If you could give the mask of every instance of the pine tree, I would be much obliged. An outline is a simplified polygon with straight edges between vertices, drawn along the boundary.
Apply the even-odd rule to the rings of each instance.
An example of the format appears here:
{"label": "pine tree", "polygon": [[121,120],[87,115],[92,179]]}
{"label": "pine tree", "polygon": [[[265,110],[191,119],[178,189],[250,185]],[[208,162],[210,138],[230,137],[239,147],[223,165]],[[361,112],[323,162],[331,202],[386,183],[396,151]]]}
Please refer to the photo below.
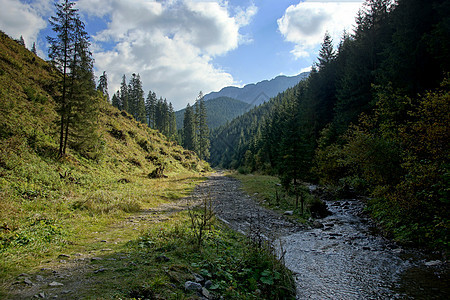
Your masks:
{"label": "pine tree", "polygon": [[22,35],[21,35],[18,41],[19,44],[25,47],[26,47],[24,39]]}
{"label": "pine tree", "polygon": [[173,140],[177,140],[177,131],[176,118],[172,103],[169,103],[169,108],[168,112],[169,116],[169,131],[168,136]]}
{"label": "pine tree", "polygon": [[67,0],[57,5],[56,3],[57,15],[52,17],[50,21],[53,29],[56,33],[56,37],[47,37],[50,44],[49,52],[49,56],[54,64],[63,74],[61,82],[61,95],[58,100],[60,106],[58,110],[61,117],[60,122],[60,141],[59,156],[62,157],[66,154],[68,143],[76,146],[77,150],[86,151],[89,147],[93,146],[98,139],[95,135],[95,115],[98,110],[94,98],[95,85],[93,73],[93,62],[92,55],[89,49],[90,44],[88,35],[85,29],[84,23],[81,21],[73,2]]}
{"label": "pine tree", "polygon": [[210,152],[209,150],[210,146],[209,133],[210,135],[209,129],[207,123],[207,113],[205,105],[204,97],[202,92],[200,92],[198,98],[198,105],[195,105],[199,112],[196,112],[197,116],[198,128],[198,154],[201,159],[208,160],[210,156]]}
{"label": "pine tree", "polygon": [[120,108],[125,111],[129,112],[129,96],[127,83],[125,73],[122,78],[122,80],[120,88],[120,95],[119,99],[120,99],[121,106]]}
{"label": "pine tree", "polygon": [[101,92],[104,96],[106,96],[107,101],[109,102],[108,86],[107,79],[107,75],[105,71],[104,71],[102,75],[100,76],[99,81],[97,88],[97,90]]}
{"label": "pine tree", "polygon": [[327,66],[330,63],[336,58],[336,54],[333,48],[332,40],[327,30],[325,34],[323,42],[320,51],[319,49],[318,63],[316,64],[318,69],[320,70]]}
{"label": "pine tree", "polygon": [[32,47],[31,51],[33,54],[37,55],[36,45],[34,41]]}
{"label": "pine tree", "polygon": [[64,130],[68,115],[68,99],[67,86],[69,81],[68,76],[70,73],[69,65],[74,49],[74,39],[73,35],[74,25],[74,21],[76,17],[76,11],[73,7],[74,3],[67,0],[64,3],[55,3],[56,9],[56,16],[51,17],[50,21],[53,31],[58,35],[54,38],[48,36],[47,39],[50,45],[49,50],[49,57],[57,68],[62,72],[61,95],[58,100],[60,106],[58,110],[60,117],[60,136],[59,155],[61,158],[64,154]]}
{"label": "pine tree", "polygon": [[155,119],[156,109],[157,97],[155,93],[151,91],[149,91],[148,94],[146,101],[146,110],[148,122],[148,126],[153,129],[155,129]]}
{"label": "pine tree", "polygon": [[197,145],[196,128],[195,115],[192,105],[191,107],[188,102],[184,115],[183,134],[184,132],[183,141],[183,147],[189,150],[195,151],[197,149]]}
{"label": "pine tree", "polygon": [[133,88],[133,93],[135,97],[136,113],[135,112],[136,116],[135,115],[136,120],[140,122],[145,124],[147,123],[146,112],[144,93],[142,86],[142,84],[139,73],[136,77],[135,85]]}
{"label": "pine tree", "polygon": [[117,108],[120,109],[121,109],[120,96],[120,92],[118,91],[113,95],[112,100],[112,105]]}

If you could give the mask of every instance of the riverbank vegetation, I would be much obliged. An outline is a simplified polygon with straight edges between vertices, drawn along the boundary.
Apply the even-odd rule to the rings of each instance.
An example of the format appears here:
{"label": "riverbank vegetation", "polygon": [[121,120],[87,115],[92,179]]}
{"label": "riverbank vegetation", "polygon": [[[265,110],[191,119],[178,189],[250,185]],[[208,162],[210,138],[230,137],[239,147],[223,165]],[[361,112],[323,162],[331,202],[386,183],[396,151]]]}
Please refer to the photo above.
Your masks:
{"label": "riverbank vegetation", "polygon": [[398,0],[368,0],[356,18],[355,32],[344,34],[336,49],[330,36],[326,34],[315,65],[308,79],[213,132],[211,160],[214,165],[238,169],[242,174],[256,171],[278,176],[286,190],[297,191],[302,181],[322,183],[342,196],[357,192],[371,196],[367,207],[376,221],[397,241],[449,252],[450,221],[448,215],[450,202],[448,181],[449,167],[449,118],[450,114],[449,73],[450,30],[448,26],[450,10],[449,1]]}

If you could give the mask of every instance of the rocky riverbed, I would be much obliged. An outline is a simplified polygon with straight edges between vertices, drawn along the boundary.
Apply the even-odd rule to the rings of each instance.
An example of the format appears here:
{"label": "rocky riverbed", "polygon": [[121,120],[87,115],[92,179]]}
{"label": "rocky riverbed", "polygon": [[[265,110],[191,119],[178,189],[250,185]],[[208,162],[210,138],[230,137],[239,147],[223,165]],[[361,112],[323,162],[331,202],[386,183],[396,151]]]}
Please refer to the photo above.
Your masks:
{"label": "rocky riverbed", "polygon": [[326,218],[312,221],[309,226],[300,225],[283,215],[262,207],[254,199],[240,191],[240,182],[231,178],[216,174],[195,192],[199,195],[208,196],[212,199],[217,216],[234,229],[246,234],[255,234],[273,242],[279,253],[283,256],[286,266],[295,273],[298,299],[450,299],[449,271],[448,264],[415,250],[405,249],[386,239],[373,233],[374,226],[363,212],[364,203],[356,199],[346,199],[335,201],[325,201],[332,214]]}

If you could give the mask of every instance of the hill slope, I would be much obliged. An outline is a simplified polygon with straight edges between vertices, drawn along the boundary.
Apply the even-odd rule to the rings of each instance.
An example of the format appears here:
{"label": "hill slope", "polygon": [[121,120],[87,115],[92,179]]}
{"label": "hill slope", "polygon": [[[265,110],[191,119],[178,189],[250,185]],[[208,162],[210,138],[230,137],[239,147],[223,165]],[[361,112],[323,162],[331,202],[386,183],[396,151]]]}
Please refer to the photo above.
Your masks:
{"label": "hill slope", "polygon": [[[244,113],[252,107],[249,104],[232,98],[226,97],[220,97],[205,101],[205,105],[207,112],[207,123],[210,130],[218,127],[223,125],[227,122]],[[183,126],[185,108],[181,110],[176,112],[177,129],[181,129]]]}
{"label": "hill slope", "polygon": [[270,80],[266,80],[253,84],[249,84],[241,88],[229,86],[222,89],[218,92],[212,92],[204,96],[206,100],[222,97],[230,97],[251,104],[255,106],[267,101],[273,97],[289,88],[293,87],[308,76],[310,72],[305,72],[295,76],[278,76]]}

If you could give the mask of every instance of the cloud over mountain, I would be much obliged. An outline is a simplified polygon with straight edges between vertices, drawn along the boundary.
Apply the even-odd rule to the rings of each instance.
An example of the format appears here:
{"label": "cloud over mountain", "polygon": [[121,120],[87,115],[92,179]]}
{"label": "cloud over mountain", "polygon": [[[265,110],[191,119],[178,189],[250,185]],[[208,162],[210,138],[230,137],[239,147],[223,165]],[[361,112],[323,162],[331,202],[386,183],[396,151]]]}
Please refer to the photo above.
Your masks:
{"label": "cloud over mountain", "polygon": [[[105,19],[108,27],[94,35],[96,68],[100,73],[105,69],[109,77],[110,93],[117,89],[123,74],[140,73],[145,91],[151,90],[173,102],[177,108],[184,107],[188,101],[192,102],[200,90],[207,92],[235,83],[231,75],[212,64],[213,57],[224,54],[237,48],[242,38],[238,30],[248,23],[257,10],[254,5],[244,8],[230,8],[224,1],[200,1],[188,0],[166,1],[122,0],[81,0],[77,2],[80,10],[88,15]],[[112,48],[102,47],[109,43],[115,44]]]}

